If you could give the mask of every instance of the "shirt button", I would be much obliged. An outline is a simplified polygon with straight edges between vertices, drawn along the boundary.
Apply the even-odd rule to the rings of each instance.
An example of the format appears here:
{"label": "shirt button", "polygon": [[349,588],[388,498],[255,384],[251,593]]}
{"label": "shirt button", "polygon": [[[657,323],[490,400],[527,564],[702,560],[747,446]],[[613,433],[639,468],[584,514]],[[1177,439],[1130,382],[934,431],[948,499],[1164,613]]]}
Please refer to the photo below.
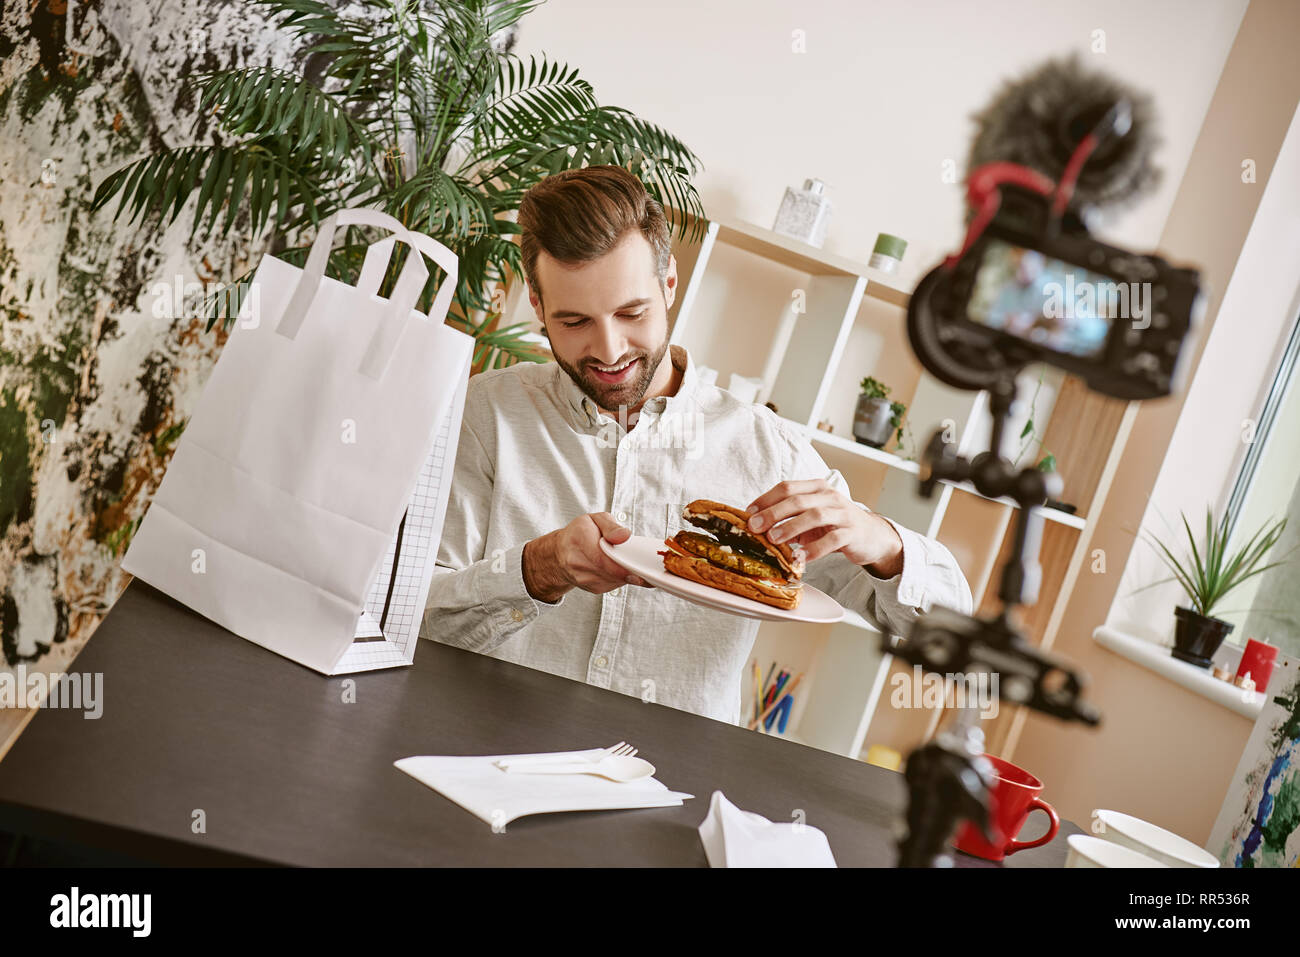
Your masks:
{"label": "shirt button", "polygon": [[616,512],[616,519],[621,523],[626,522],[628,517],[627,512],[623,511]]}
{"label": "shirt button", "polygon": [[522,621],[524,618],[524,613],[520,610],[516,608],[511,610],[511,617],[513,621],[518,622]]}
{"label": "shirt button", "polygon": [[608,663],[608,659],[604,656],[599,656],[596,660],[596,665],[602,668],[606,667]]}

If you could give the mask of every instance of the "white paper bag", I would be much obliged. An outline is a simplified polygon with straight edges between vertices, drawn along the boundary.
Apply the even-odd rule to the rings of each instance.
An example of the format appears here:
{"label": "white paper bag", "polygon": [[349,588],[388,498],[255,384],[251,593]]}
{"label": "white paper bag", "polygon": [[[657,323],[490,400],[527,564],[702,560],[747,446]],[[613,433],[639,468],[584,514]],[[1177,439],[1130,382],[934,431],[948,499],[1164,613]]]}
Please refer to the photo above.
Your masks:
{"label": "white paper bag", "polygon": [[[474,339],[443,324],[458,278],[458,259],[449,249],[376,210],[350,209],[324,221],[302,270],[268,254],[259,265],[234,330],[223,350],[121,567],[242,637],[327,675],[410,664],[442,532]],[[336,227],[356,224],[388,228],[394,235],[370,247],[356,288],[323,275]],[[410,254],[389,300],[375,296],[396,240],[408,243],[448,273],[427,316],[412,311],[429,275],[422,255]]]}

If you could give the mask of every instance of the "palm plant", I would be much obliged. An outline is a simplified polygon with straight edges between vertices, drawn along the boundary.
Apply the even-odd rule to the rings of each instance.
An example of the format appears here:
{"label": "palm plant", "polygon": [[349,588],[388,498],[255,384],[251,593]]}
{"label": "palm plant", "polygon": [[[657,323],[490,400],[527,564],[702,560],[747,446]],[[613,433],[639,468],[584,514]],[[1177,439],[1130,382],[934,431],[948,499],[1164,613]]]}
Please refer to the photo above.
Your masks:
{"label": "palm plant", "polygon": [[1218,523],[1214,522],[1212,511],[1206,507],[1204,542],[1199,546],[1185,515],[1181,515],[1190,551],[1190,561],[1180,560],[1164,542],[1149,533],[1148,538],[1157,547],[1164,562],[1173,571],[1173,576],[1143,587],[1151,587],[1176,579],[1184,590],[1196,613],[1208,618],[1226,595],[1251,577],[1285,563],[1285,559],[1265,565],[1260,563],[1281,537],[1287,522],[1286,518],[1262,525],[1248,540],[1233,552],[1227,551],[1230,533],[1226,514]]}
{"label": "palm plant", "polygon": [[[665,207],[683,237],[699,238],[707,222],[690,177],[700,169],[697,157],[674,136],[618,107],[601,106],[576,69],[533,56],[527,61],[497,49],[492,40],[544,0],[359,0],[358,16],[345,15],[321,0],[256,0],[312,50],[307,62],[325,61],[318,80],[266,67],[221,70],[197,77],[201,115],[213,113],[224,142],[161,150],[117,170],[101,183],[92,202],[96,210],[119,196],[116,214],[134,222],[154,213],[170,224],[197,191],[191,235],[224,235],[241,224],[256,237],[271,227],[270,247],[279,257],[301,265],[309,247],[310,227],[342,208],[361,205],[384,210],[409,227],[437,238],[460,257],[460,276],[447,322],[476,337],[475,369],[542,359],[525,339],[526,323],[499,328],[501,283],[522,273],[513,216],[524,193],[541,178],[564,169],[607,162],[627,167]],[[206,298],[202,310],[210,330],[218,319],[233,322],[251,282],[251,269]],[[355,282],[368,241],[366,231],[352,226],[331,255],[330,272]],[[420,307],[428,309],[443,273],[433,268]],[[384,292],[399,272],[404,249],[391,264]]]}

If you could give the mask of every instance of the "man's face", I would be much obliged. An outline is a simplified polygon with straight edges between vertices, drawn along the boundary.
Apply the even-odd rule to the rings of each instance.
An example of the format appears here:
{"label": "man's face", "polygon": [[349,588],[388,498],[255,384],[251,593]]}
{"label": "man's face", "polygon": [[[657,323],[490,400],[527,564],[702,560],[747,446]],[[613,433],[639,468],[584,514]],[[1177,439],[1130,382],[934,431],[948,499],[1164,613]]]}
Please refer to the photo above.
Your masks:
{"label": "man's face", "polygon": [[1017,280],[1022,285],[1028,285],[1038,278],[1043,270],[1045,263],[1044,258],[1041,253],[1033,250],[1026,250],[1022,255],[1017,271]]}
{"label": "man's face", "polygon": [[574,266],[559,261],[540,251],[535,269],[544,297],[544,306],[530,288],[530,300],[547,334],[556,362],[600,409],[616,415],[621,405],[631,412],[638,411],[647,394],[657,394],[672,378],[670,366],[662,362],[668,348],[667,310],[675,298],[676,277],[675,260],[671,261],[662,287],[654,271],[652,248],[638,230],[630,230],[615,248],[597,260]]}

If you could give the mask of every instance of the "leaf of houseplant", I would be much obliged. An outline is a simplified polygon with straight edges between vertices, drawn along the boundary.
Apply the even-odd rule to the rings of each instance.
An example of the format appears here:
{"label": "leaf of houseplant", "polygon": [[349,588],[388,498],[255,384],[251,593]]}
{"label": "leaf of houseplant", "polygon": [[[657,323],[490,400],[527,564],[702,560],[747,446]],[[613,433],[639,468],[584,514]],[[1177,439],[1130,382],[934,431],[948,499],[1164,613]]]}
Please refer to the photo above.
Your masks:
{"label": "leaf of houseplant", "polygon": [[1258,568],[1258,563],[1276,544],[1286,526],[1286,517],[1270,526],[1262,525],[1232,557],[1225,569],[1217,598],[1221,598],[1246,580],[1269,569],[1286,563],[1286,559]]}
{"label": "leaf of houseplant", "polygon": [[[1196,603],[1198,613],[1208,616],[1210,607],[1208,602],[1210,587],[1210,576],[1202,561],[1195,537],[1192,532],[1185,516],[1180,514],[1188,538],[1193,564],[1188,577],[1193,581],[1195,590],[1190,595]],[[1207,548],[1212,530],[1207,521]]]}
{"label": "leaf of houseplant", "polygon": [[1163,560],[1173,573],[1175,578],[1182,587],[1198,613],[1202,613],[1199,597],[1199,590],[1193,578],[1171,551],[1160,539],[1148,533],[1148,538],[1159,550]]}
{"label": "leaf of houseplant", "polygon": [[[206,74],[202,80],[201,109],[215,111],[219,130],[234,142],[186,147],[130,164],[107,177],[95,194],[96,207],[119,195],[118,210],[140,218],[157,209],[170,221],[198,194],[192,232],[234,229],[244,205],[256,235],[268,226],[291,244],[300,240],[298,231],[345,205],[382,207],[409,225],[421,224],[462,258],[461,277],[448,321],[461,322],[486,338],[482,358],[492,362],[540,358],[516,329],[495,330],[491,286],[520,273],[518,246],[508,240],[519,230],[505,218],[542,175],[589,161],[620,162],[640,177],[684,235],[701,236],[707,223],[690,179],[699,166],[695,155],[673,135],[617,107],[601,107],[577,70],[536,57],[527,64],[493,49],[492,35],[538,6],[535,0],[480,0],[425,6],[409,0],[358,0],[344,10],[316,0],[261,0],[285,28],[308,42],[325,79],[318,85],[289,72],[260,67]],[[248,289],[246,273],[210,297],[211,316],[233,317]],[[426,309],[437,287],[432,278],[421,301]],[[340,179],[343,159],[355,160],[355,171]],[[465,317],[486,311],[491,319],[478,324]],[[402,191],[409,179],[428,186]],[[450,162],[453,146],[466,160]]]}

